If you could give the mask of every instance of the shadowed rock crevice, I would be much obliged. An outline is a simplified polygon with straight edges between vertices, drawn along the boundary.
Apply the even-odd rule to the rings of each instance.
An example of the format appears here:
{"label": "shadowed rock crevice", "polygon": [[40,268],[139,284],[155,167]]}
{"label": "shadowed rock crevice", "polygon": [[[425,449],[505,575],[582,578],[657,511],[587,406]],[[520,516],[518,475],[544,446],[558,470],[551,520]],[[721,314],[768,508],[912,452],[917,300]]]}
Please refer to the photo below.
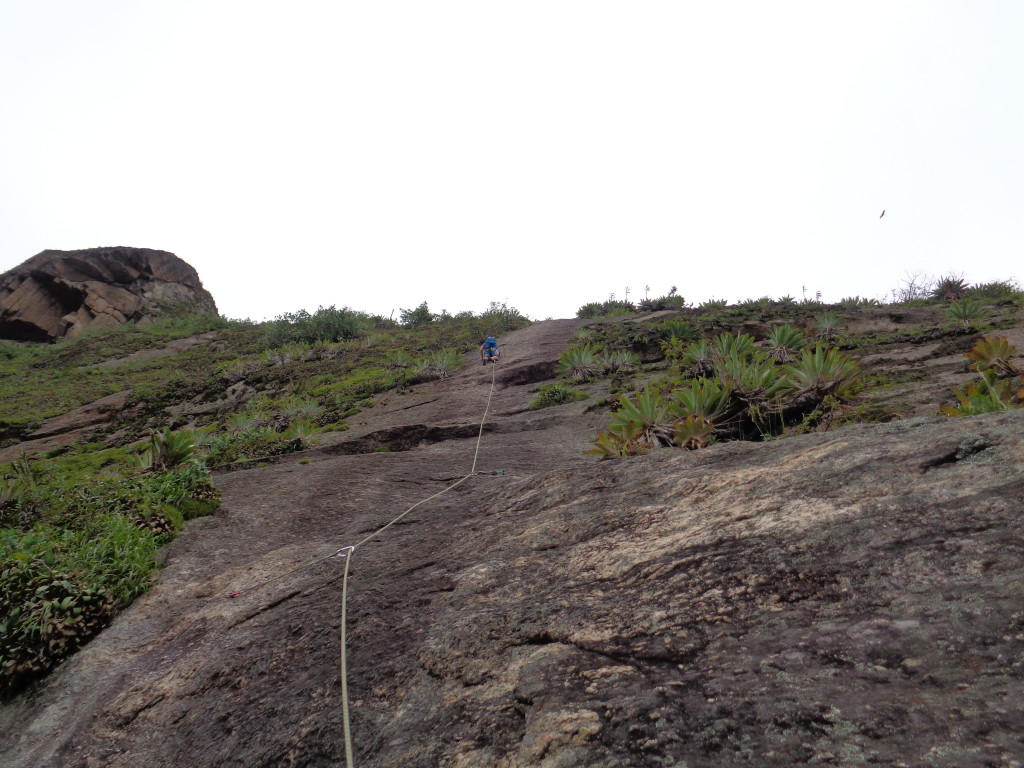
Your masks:
{"label": "shadowed rock crevice", "polygon": [[509,367],[500,370],[496,377],[497,384],[505,387],[530,384],[548,381],[555,378],[556,373],[557,361],[544,361],[536,363]]}
{"label": "shadowed rock crevice", "polygon": [[[480,431],[480,424],[468,424],[444,426],[417,424],[394,427],[374,432],[359,438],[339,443],[323,448],[321,452],[332,455],[345,455],[362,454],[382,451],[393,452],[403,452],[419,447],[450,440],[460,440],[477,437]],[[491,425],[485,425],[484,433],[493,432],[495,428]]]}

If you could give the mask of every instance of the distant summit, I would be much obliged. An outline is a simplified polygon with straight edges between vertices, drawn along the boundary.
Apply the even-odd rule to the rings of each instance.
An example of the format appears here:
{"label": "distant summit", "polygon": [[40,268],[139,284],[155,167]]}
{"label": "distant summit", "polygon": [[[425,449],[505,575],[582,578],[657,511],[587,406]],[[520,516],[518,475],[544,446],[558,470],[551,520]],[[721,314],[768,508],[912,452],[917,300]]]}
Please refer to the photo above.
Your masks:
{"label": "distant summit", "polygon": [[45,250],[0,276],[0,339],[44,342],[77,335],[92,327],[112,327],[131,321],[144,322],[171,310],[180,311],[183,307],[193,312],[217,313],[213,296],[204,289],[195,268],[170,252],[143,248],[103,247],[71,251]]}

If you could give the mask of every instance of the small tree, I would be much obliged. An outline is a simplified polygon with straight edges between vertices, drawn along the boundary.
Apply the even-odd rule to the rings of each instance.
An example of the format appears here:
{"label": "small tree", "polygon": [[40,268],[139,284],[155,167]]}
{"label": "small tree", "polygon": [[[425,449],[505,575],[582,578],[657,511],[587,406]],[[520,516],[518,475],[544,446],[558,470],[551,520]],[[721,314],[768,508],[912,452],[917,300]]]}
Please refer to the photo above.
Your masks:
{"label": "small tree", "polygon": [[414,309],[400,309],[400,320],[403,325],[415,327],[428,324],[432,322],[434,318],[429,309],[427,302],[425,301]]}

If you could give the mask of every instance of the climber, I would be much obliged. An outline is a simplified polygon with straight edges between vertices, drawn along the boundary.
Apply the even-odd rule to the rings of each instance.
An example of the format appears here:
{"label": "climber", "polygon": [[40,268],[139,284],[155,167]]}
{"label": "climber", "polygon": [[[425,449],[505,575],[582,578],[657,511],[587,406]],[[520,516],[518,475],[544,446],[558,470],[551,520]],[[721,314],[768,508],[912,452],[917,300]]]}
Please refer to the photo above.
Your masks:
{"label": "climber", "polygon": [[488,360],[495,362],[499,356],[498,344],[494,336],[488,336],[481,344],[480,348],[481,362],[485,366]]}

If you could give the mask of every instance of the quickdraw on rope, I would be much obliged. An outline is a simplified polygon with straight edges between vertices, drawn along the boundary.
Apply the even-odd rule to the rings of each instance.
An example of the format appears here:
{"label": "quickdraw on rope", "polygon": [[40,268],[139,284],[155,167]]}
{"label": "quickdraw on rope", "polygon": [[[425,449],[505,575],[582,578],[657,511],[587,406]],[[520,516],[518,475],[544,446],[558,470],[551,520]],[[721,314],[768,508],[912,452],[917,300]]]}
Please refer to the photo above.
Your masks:
{"label": "quickdraw on rope", "polygon": [[279,574],[260,582],[243,587],[228,594],[228,597],[234,598],[245,592],[251,591],[278,580],[282,579],[295,572],[335,557],[344,556],[346,552],[351,547],[344,547],[329,555],[304,562],[283,573]]}

